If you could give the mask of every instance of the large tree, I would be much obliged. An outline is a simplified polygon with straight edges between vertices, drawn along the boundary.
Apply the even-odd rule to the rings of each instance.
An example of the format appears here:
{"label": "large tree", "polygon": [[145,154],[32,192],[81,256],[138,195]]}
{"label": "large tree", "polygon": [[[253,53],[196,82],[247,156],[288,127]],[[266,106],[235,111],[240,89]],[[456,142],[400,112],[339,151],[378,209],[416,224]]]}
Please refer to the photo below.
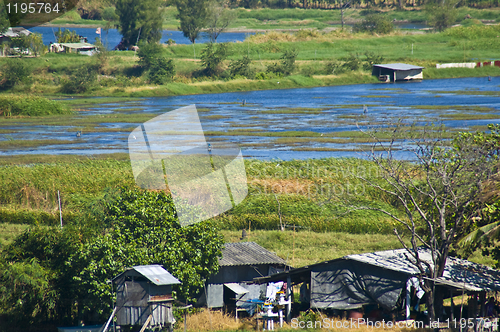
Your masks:
{"label": "large tree", "polygon": [[187,301],[193,300],[209,276],[218,271],[218,260],[223,242],[212,223],[206,221],[186,227],[180,227],[172,198],[163,192],[153,192],[134,190],[123,190],[118,200],[110,206],[106,221],[111,227],[108,231],[85,244],[70,260],[70,265],[79,267],[80,273],[73,278],[78,281],[80,298],[85,305],[85,311],[96,312],[105,316],[110,314],[113,294],[112,287],[108,281],[128,267],[136,265],[161,264],[183,283],[177,287],[177,298]]}
{"label": "large tree", "polygon": [[210,0],[174,0],[176,6],[178,11],[177,17],[180,21],[180,26],[179,30],[182,31],[184,36],[194,43],[199,36],[203,28],[205,28],[207,23],[208,11]]}
{"label": "large tree", "polygon": [[[442,297],[436,290],[434,280],[442,276],[451,246],[472,217],[477,214],[477,207],[480,206],[485,184],[497,173],[498,150],[489,145],[477,141],[472,135],[462,134],[450,141],[449,136],[444,130],[430,126],[421,128],[412,128],[399,124],[391,128],[385,128],[383,135],[390,134],[390,142],[378,140],[378,133],[372,133],[372,138],[377,141],[369,155],[370,159],[380,168],[383,184],[373,182],[369,179],[359,176],[373,187],[379,190],[404,211],[403,217],[392,212],[378,207],[364,207],[379,211],[391,217],[401,225],[409,235],[409,247],[402,236],[396,229],[394,231],[407,251],[407,256],[420,272],[420,279],[427,296],[427,303],[430,319],[435,320],[441,311]],[[431,253],[432,262],[425,261],[418,252],[421,246]]]}
{"label": "large tree", "polygon": [[237,18],[237,11],[229,9],[229,4],[227,0],[210,0],[208,7],[207,22],[206,20],[207,33],[211,41],[215,42],[220,34],[227,29],[230,24]]}
{"label": "large tree", "polygon": [[163,12],[161,0],[116,0],[116,12],[119,22],[118,26],[122,36],[121,45],[125,48],[129,48],[134,45],[140,40],[148,42],[156,42],[160,41],[162,34]]}
{"label": "large tree", "polygon": [[61,325],[72,325],[83,319],[85,323],[97,323],[108,317],[112,310],[113,291],[110,280],[128,267],[136,265],[161,264],[183,283],[177,287],[177,298],[189,301],[197,295],[207,278],[218,270],[218,260],[223,242],[215,227],[207,221],[186,227],[180,226],[171,196],[164,193],[125,189],[90,204],[88,209],[95,208],[81,223],[65,226],[62,230],[58,227],[50,228],[36,228],[28,230],[2,251],[0,259],[0,311],[9,315],[15,327],[49,321]]}

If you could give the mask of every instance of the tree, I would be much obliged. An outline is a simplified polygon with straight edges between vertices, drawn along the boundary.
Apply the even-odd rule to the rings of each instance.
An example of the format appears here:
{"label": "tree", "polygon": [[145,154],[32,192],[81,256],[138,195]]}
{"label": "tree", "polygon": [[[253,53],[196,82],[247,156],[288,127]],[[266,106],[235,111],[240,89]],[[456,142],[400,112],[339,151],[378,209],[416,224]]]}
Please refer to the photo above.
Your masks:
{"label": "tree", "polygon": [[434,27],[434,29],[438,31],[442,31],[454,24],[456,20],[458,14],[456,8],[459,2],[458,0],[434,0],[427,3],[425,7],[428,17],[429,24]]}
{"label": "tree", "polygon": [[394,29],[393,22],[383,15],[372,14],[366,16],[361,22],[357,23],[353,26],[353,32],[367,32],[381,34],[386,34],[392,32]]}
{"label": "tree", "polygon": [[122,36],[121,45],[125,48],[129,48],[134,45],[136,45],[139,40],[151,43],[159,42],[162,35],[163,9],[160,8],[162,4],[162,0],[116,0],[116,13],[119,19],[118,27]]}
{"label": "tree", "polygon": [[243,58],[241,59],[232,61],[229,66],[230,73],[233,77],[238,75],[240,76],[249,77],[254,76],[251,74],[253,74],[250,68],[251,60],[248,56],[243,56]]}
{"label": "tree", "polygon": [[58,29],[55,33],[56,41],[58,43],[76,43],[80,42],[81,39],[79,35],[74,30],[72,31],[67,29],[61,30],[59,27]]}
{"label": "tree", "polygon": [[182,228],[179,223],[172,198],[163,192],[153,192],[124,189],[118,200],[108,206],[108,215],[106,219],[111,228],[88,243],[75,253],[69,262],[69,266],[82,267],[74,278],[78,283],[79,297],[85,305],[85,311],[98,313],[105,317],[111,312],[112,296],[112,286],[107,282],[126,268],[134,265],[161,264],[183,283],[177,287],[176,297],[190,302],[197,295],[207,278],[218,270],[218,261],[223,243],[222,238],[211,223],[207,221]]}
{"label": "tree", "polygon": [[9,16],[8,18],[7,12],[5,6],[1,5],[3,6],[0,6],[0,34],[4,33],[9,27],[10,25]]}
{"label": "tree", "polygon": [[207,28],[207,34],[210,38],[211,42],[215,42],[220,34],[227,29],[230,24],[237,18],[237,12],[228,8],[229,5],[227,0],[211,0],[208,6],[206,26]]}
{"label": "tree", "polygon": [[183,32],[183,35],[187,38],[194,44],[199,35],[201,31],[206,25],[207,21],[208,13],[209,0],[174,0],[178,11],[177,17],[180,21],[180,26],[179,30]]}
{"label": "tree", "polygon": [[274,73],[280,75],[290,75],[294,71],[295,67],[295,62],[298,52],[293,49],[289,49],[284,52],[280,58],[282,63],[272,63],[267,67],[266,71],[270,73]]}
{"label": "tree", "polygon": [[[475,206],[479,204],[485,183],[498,171],[497,167],[498,151],[481,144],[470,135],[460,135],[453,140],[451,147],[446,147],[448,142],[443,129],[428,127],[418,131],[398,123],[384,132],[392,135],[389,143],[377,140],[376,132],[371,133],[372,138],[377,141],[368,157],[379,167],[384,184],[379,184],[361,176],[358,176],[383,194],[393,198],[404,213],[404,218],[379,207],[362,207],[364,208],[379,211],[389,216],[399,223],[410,235],[410,246],[406,245],[400,233],[395,229],[394,231],[401,243],[407,250],[407,256],[420,272],[420,280],[427,295],[427,307],[431,321],[440,316],[443,295],[436,292],[434,280],[442,276],[450,249],[456,235],[461,231],[476,212]],[[398,159],[393,155],[399,139],[405,139],[405,146],[410,146],[407,150],[414,162]],[[429,251],[432,257],[432,266],[420,258],[418,249],[421,245]],[[382,149],[383,153],[378,154],[377,149]]]}
{"label": "tree", "polygon": [[151,83],[160,85],[172,81],[175,74],[175,66],[172,59],[168,59],[165,57],[161,57],[155,60],[150,67],[148,74],[148,78]]}
{"label": "tree", "polygon": [[62,84],[61,91],[64,93],[72,94],[77,93],[84,93],[93,88],[97,80],[98,73],[101,68],[102,63],[93,62],[95,63],[86,64],[81,66],[76,69],[71,77]]}
{"label": "tree", "polygon": [[201,57],[201,62],[204,67],[203,73],[207,76],[214,76],[219,74],[220,70],[220,64],[226,59],[227,55],[227,51],[228,45],[225,43],[217,44],[211,43],[207,43],[206,47],[203,49]]}
{"label": "tree", "polygon": [[0,89],[10,89],[19,84],[29,82],[32,69],[26,62],[21,59],[8,59],[0,69]]}

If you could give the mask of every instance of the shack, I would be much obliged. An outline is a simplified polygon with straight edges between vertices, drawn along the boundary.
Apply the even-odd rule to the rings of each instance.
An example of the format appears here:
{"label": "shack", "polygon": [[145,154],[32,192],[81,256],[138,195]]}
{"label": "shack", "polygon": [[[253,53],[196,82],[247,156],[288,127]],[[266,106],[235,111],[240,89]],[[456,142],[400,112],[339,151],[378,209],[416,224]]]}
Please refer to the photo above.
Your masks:
{"label": "shack", "polygon": [[422,71],[424,67],[401,63],[394,63],[390,64],[373,64],[372,75],[379,77],[379,81],[388,82],[415,80],[423,80],[423,75]]}
{"label": "shack", "polygon": [[[14,38],[29,36],[31,33],[30,31],[24,28],[20,27],[9,27],[7,30],[2,33],[0,33],[0,56],[5,56],[8,50],[7,43],[9,43]],[[19,52],[17,53],[27,54],[29,53],[28,49],[18,50],[13,50]]]}
{"label": "shack", "polygon": [[129,268],[114,278],[113,281],[117,286],[116,295],[116,305],[115,310],[117,318],[117,325],[122,326],[128,326],[139,325],[153,327],[165,327],[172,329],[175,320],[173,316],[172,307],[172,286],[180,283],[180,281],[174,277],[160,265],[144,265]]}
{"label": "shack", "polygon": [[[400,309],[404,311],[407,318],[410,313],[410,306],[417,302],[424,303],[424,293],[419,284],[418,279],[420,272],[413,263],[408,260],[406,249],[399,249],[346,256],[341,258],[327,261],[295,269],[270,276],[254,278],[257,284],[270,282],[290,280],[292,286],[304,283],[300,298],[307,299],[311,308],[345,310],[359,309],[367,305],[376,305],[388,310]],[[452,257],[448,257],[443,276],[435,280],[437,287],[444,293],[444,298],[449,298],[464,293],[472,295],[484,295],[488,291],[500,291],[500,271],[465,260]],[[419,253],[420,258],[432,265],[430,250],[420,248]]]}
{"label": "shack", "polygon": [[79,42],[81,43],[60,43],[59,45],[63,47],[65,53],[75,53],[87,55],[91,56],[92,55],[98,52],[96,46],[92,44],[83,42]]}
{"label": "shack", "polygon": [[[253,278],[267,276],[284,271],[288,267],[286,261],[254,242],[241,242],[239,243],[226,243],[222,253],[222,257],[219,261],[220,268],[218,273],[210,277],[206,285],[206,289],[198,301],[198,305],[205,305],[211,308],[220,308],[227,305],[236,307],[234,309],[245,307],[245,303],[257,299],[266,294],[266,285],[252,284]],[[248,311],[253,313],[252,308]]]}

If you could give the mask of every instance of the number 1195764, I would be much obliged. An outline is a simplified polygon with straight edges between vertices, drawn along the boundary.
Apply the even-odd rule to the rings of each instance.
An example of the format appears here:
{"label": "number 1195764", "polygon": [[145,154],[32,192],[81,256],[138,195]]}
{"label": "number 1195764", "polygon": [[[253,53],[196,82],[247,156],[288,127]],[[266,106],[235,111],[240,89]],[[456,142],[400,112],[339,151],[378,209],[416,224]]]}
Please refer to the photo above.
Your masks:
{"label": "number 1195764", "polygon": [[49,3],[38,2],[36,3],[7,3],[6,7],[8,14],[15,14],[19,13],[26,14],[24,13],[37,14],[42,14],[59,13],[60,10],[57,3],[53,4]]}

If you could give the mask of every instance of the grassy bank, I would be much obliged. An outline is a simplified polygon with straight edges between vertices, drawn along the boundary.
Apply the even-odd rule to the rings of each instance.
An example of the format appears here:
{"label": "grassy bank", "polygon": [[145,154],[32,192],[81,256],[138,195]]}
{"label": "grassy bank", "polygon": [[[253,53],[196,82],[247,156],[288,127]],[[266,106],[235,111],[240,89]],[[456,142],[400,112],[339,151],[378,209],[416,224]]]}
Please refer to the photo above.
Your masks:
{"label": "grassy bank", "polygon": [[[149,82],[147,70],[140,66],[134,52],[111,52],[99,59],[101,67],[96,79],[82,95],[95,96],[138,97],[179,95],[287,88],[325,86],[377,82],[376,78],[371,75],[371,62],[374,56],[382,63],[401,62],[424,66],[424,79],[500,75],[499,67],[435,69],[437,63],[472,61],[496,59],[500,45],[495,41],[500,32],[500,26],[473,26],[452,28],[441,33],[433,33],[422,35],[409,35],[398,32],[383,36],[362,33],[356,34],[338,31],[322,33],[316,31],[302,30],[294,34],[274,32],[252,36],[242,43],[229,43],[228,56],[220,65],[217,76],[204,76],[199,56],[206,46],[202,44],[190,45],[164,46],[164,54],[174,62],[176,74],[171,81],[163,85],[156,85]],[[22,59],[33,71],[30,83],[18,83],[10,92],[58,96],[62,94],[64,82],[74,80],[77,69],[97,61],[91,57],[72,54],[49,54],[40,57]],[[268,73],[268,66],[278,62],[285,50],[297,50],[296,66],[290,76],[283,77]],[[251,61],[247,76],[230,76],[229,65],[247,55]],[[7,64],[6,59],[0,58],[0,66]],[[193,59],[195,52],[198,58]]]}

